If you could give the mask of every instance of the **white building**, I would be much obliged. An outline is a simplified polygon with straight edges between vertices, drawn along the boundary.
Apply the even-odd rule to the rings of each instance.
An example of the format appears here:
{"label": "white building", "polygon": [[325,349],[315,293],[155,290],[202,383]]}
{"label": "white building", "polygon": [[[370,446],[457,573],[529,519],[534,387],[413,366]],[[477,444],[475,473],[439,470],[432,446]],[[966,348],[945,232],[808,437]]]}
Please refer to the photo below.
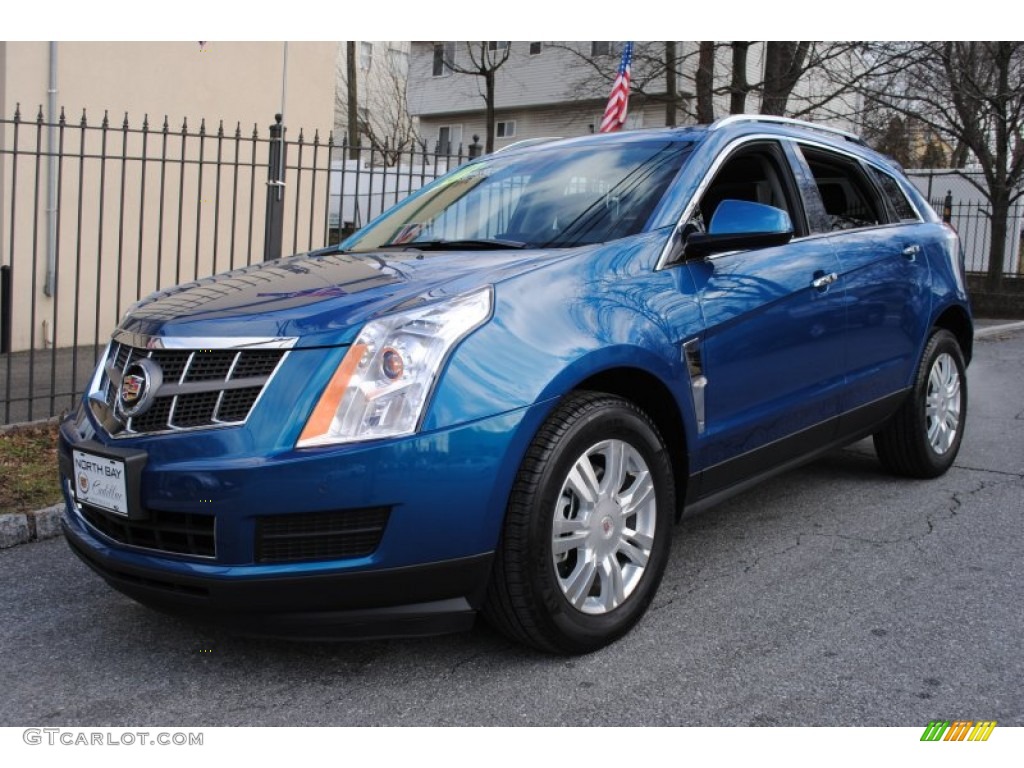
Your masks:
{"label": "white building", "polygon": [[[509,58],[495,73],[495,148],[526,138],[581,135],[597,130],[620,59],[622,43],[602,41],[564,42],[488,41],[488,50],[494,54],[509,46]],[[450,41],[444,42],[412,42],[410,51],[408,95],[409,112],[419,119],[419,134],[432,149],[436,144],[455,152],[460,144],[468,145],[475,134],[483,145],[485,129],[483,79],[454,71],[447,63],[454,62],[456,69],[471,66],[469,45],[478,50],[481,42]],[[666,89],[663,65],[665,42],[635,42],[632,91],[626,128],[660,127],[666,125]],[[694,124],[694,76],[697,66],[699,44],[690,40],[675,43],[679,63],[677,124]],[[728,83],[732,57],[727,43],[717,47],[715,65],[716,117],[729,113]],[[802,110],[827,98],[829,83],[821,77],[804,77],[790,99],[790,111]],[[765,43],[751,43],[747,60],[747,82],[758,83],[763,79]],[[838,110],[834,101],[805,116],[811,118],[855,111],[852,104]],[[759,93],[748,94],[747,112],[758,111]],[[837,127],[851,128],[849,120],[828,120]]]}
{"label": "white building", "polygon": [[[416,121],[409,115],[406,100],[410,42],[404,41],[354,41],[357,115],[361,144],[382,147],[386,141],[390,148],[408,146],[416,136]],[[340,144],[348,134],[348,42],[339,44],[337,63],[337,88],[335,100],[335,126],[336,142]]]}

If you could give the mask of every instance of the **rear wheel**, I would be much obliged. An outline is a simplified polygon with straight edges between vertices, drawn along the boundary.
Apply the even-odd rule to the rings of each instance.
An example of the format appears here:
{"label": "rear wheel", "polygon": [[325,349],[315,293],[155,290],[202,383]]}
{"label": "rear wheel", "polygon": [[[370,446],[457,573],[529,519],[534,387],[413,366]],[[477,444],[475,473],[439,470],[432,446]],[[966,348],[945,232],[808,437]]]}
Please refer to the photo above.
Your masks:
{"label": "rear wheel", "polygon": [[653,423],[643,412],[622,398],[596,393],[580,393],[570,396],[546,421],[528,450],[512,492],[484,614],[492,624],[512,638],[549,652],[576,653],[592,651],[620,637],[638,621],[651,601],[666,565],[675,503],[671,468],[664,444]]}
{"label": "rear wheel", "polygon": [[883,466],[893,473],[912,477],[929,478],[943,474],[955,461],[963,437],[967,407],[967,391],[966,368],[961,350],[955,336],[947,330],[939,329],[930,337],[918,368],[912,392],[890,422],[873,437],[876,451]]}

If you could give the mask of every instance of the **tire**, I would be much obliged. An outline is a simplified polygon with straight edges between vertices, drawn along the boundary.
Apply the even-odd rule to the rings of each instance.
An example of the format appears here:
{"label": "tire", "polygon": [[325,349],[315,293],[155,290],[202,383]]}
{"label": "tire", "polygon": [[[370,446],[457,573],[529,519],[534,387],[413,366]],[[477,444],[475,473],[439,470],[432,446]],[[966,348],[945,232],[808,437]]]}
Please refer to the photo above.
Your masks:
{"label": "tire", "polygon": [[903,404],[887,425],[874,435],[875,450],[884,468],[897,475],[920,478],[934,478],[946,472],[956,459],[963,437],[967,412],[967,390],[966,367],[961,349],[954,335],[946,330],[938,329],[930,337],[917,370],[912,390]]}
{"label": "tire", "polygon": [[626,400],[601,393],[583,392],[570,395],[549,417],[531,443],[513,485],[484,610],[486,620],[510,638],[550,653],[584,653],[593,651],[621,637],[642,617],[655,593],[667,562],[675,505],[673,474],[664,443],[648,415]]}

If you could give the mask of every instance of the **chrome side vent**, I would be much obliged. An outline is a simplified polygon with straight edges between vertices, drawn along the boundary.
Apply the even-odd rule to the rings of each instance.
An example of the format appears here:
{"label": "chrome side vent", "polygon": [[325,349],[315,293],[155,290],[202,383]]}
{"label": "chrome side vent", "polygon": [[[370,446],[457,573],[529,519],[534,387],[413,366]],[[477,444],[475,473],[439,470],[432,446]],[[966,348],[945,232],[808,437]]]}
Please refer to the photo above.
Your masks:
{"label": "chrome side vent", "polygon": [[704,374],[700,343],[699,339],[691,339],[683,344],[683,360],[686,364],[690,382],[690,390],[696,418],[698,432],[702,433],[706,430],[705,409],[705,391],[708,381]]}

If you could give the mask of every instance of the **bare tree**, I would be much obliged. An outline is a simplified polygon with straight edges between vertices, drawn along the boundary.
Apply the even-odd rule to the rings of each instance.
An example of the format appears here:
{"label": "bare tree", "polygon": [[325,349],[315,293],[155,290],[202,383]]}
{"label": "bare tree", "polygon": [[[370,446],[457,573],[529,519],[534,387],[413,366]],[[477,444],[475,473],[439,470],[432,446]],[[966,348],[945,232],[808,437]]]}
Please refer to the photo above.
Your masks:
{"label": "bare tree", "polygon": [[[686,72],[687,62],[695,56],[695,51],[687,51],[675,41],[634,41],[630,85],[631,99],[639,97],[642,101],[665,104],[665,126],[677,125],[680,112],[692,117],[686,106],[694,95],[692,89],[681,88],[681,83],[693,83],[693,75]],[[619,52],[611,52],[592,55],[589,46],[582,46],[578,43],[549,43],[548,47],[560,49],[572,55],[576,62],[577,76],[571,79],[568,91],[576,100],[606,100],[618,72]]]}
{"label": "bare tree", "polygon": [[789,97],[797,83],[807,72],[807,58],[811,45],[811,41],[767,41],[765,48],[764,78],[762,88],[761,113],[771,115],[784,115]]}
{"label": "bare tree", "polygon": [[862,105],[850,101],[849,97],[858,94],[857,84],[871,79],[879,64],[862,56],[866,44],[852,41],[819,42],[813,41],[773,41],[765,43],[763,80],[753,85],[751,89],[761,92],[760,113],[796,117],[837,117],[858,122]]}
{"label": "bare tree", "polygon": [[[344,71],[339,67],[340,86],[336,94],[336,113],[348,115],[347,131],[351,159],[357,159],[360,154],[360,146],[364,143],[373,150],[375,160],[379,159],[386,165],[393,165],[398,162],[402,153],[410,149],[417,141],[416,123],[409,112],[406,92],[408,60],[391,55],[390,48],[387,56],[373,62],[362,78],[356,75],[355,44],[350,44],[346,57],[346,65]],[[362,85],[359,89],[356,84],[361,78]]]}
{"label": "bare tree", "polygon": [[[752,41],[634,42],[631,93],[648,101],[666,103],[665,125],[674,125],[679,112],[700,123],[714,122],[718,109],[724,109],[723,97],[728,97],[728,113],[735,114],[751,111],[800,117],[821,115],[823,107],[830,116],[854,117],[852,109],[835,107],[834,102],[852,91],[848,79],[830,77],[830,71],[838,63],[844,69],[846,60],[858,50],[859,44],[851,42],[779,41],[756,43]],[[614,55],[594,55],[577,44],[551,44],[573,54],[582,73],[572,84],[572,91],[579,99],[594,99],[606,94],[616,74]],[[756,78],[749,73],[749,59],[754,45],[758,45],[764,69]],[[731,52],[728,58],[719,55],[726,47]],[[751,107],[752,96],[758,97],[756,106]]]}
{"label": "bare tree", "polygon": [[389,57],[374,79],[374,88],[366,93],[367,112],[362,128],[372,147],[382,153],[388,166],[396,164],[402,153],[412,148],[418,140],[415,122],[409,111],[407,97],[407,62]]}
{"label": "bare tree", "polygon": [[914,148],[913,129],[908,118],[896,112],[876,108],[865,110],[862,120],[860,135],[871,147],[892,158],[905,167],[914,167],[918,165],[915,161],[917,155]]}
{"label": "bare tree", "polygon": [[695,76],[695,83],[697,114],[697,122],[702,123],[710,123],[714,121],[714,87],[715,65],[715,50],[716,46],[714,41],[701,41],[699,45],[699,51],[697,68]]}
{"label": "bare tree", "polygon": [[680,98],[677,84],[678,74],[676,69],[678,58],[677,46],[675,41],[666,41],[664,59],[665,70],[666,110],[665,125],[670,128],[677,125]]}
{"label": "bare tree", "polygon": [[495,73],[508,61],[511,47],[509,42],[483,41],[464,42],[462,46],[451,59],[445,54],[444,65],[452,72],[481,78],[483,82],[482,96],[485,102],[486,142],[485,153],[491,153],[494,149],[495,119]]}
{"label": "bare tree", "polygon": [[746,112],[746,104],[747,94],[753,89],[747,80],[747,63],[750,41],[731,41],[732,63],[731,80],[729,88],[730,98],[730,114],[742,114]]}
{"label": "bare tree", "polygon": [[906,168],[949,168],[950,159],[947,150],[948,146],[935,130],[922,122],[916,117],[884,107],[866,98],[860,116],[860,134],[863,140],[878,151],[892,158]]}
{"label": "bare tree", "polygon": [[1007,41],[987,42],[934,41],[917,43],[895,42],[873,43],[864,53],[874,76],[857,84],[860,91],[885,108],[919,121],[955,143],[954,156],[966,148],[975,159],[984,179],[984,184],[968,173],[963,176],[978,189],[991,207],[991,241],[987,277],[990,287],[997,288],[1003,277],[1010,206],[1024,194],[1024,43]]}

